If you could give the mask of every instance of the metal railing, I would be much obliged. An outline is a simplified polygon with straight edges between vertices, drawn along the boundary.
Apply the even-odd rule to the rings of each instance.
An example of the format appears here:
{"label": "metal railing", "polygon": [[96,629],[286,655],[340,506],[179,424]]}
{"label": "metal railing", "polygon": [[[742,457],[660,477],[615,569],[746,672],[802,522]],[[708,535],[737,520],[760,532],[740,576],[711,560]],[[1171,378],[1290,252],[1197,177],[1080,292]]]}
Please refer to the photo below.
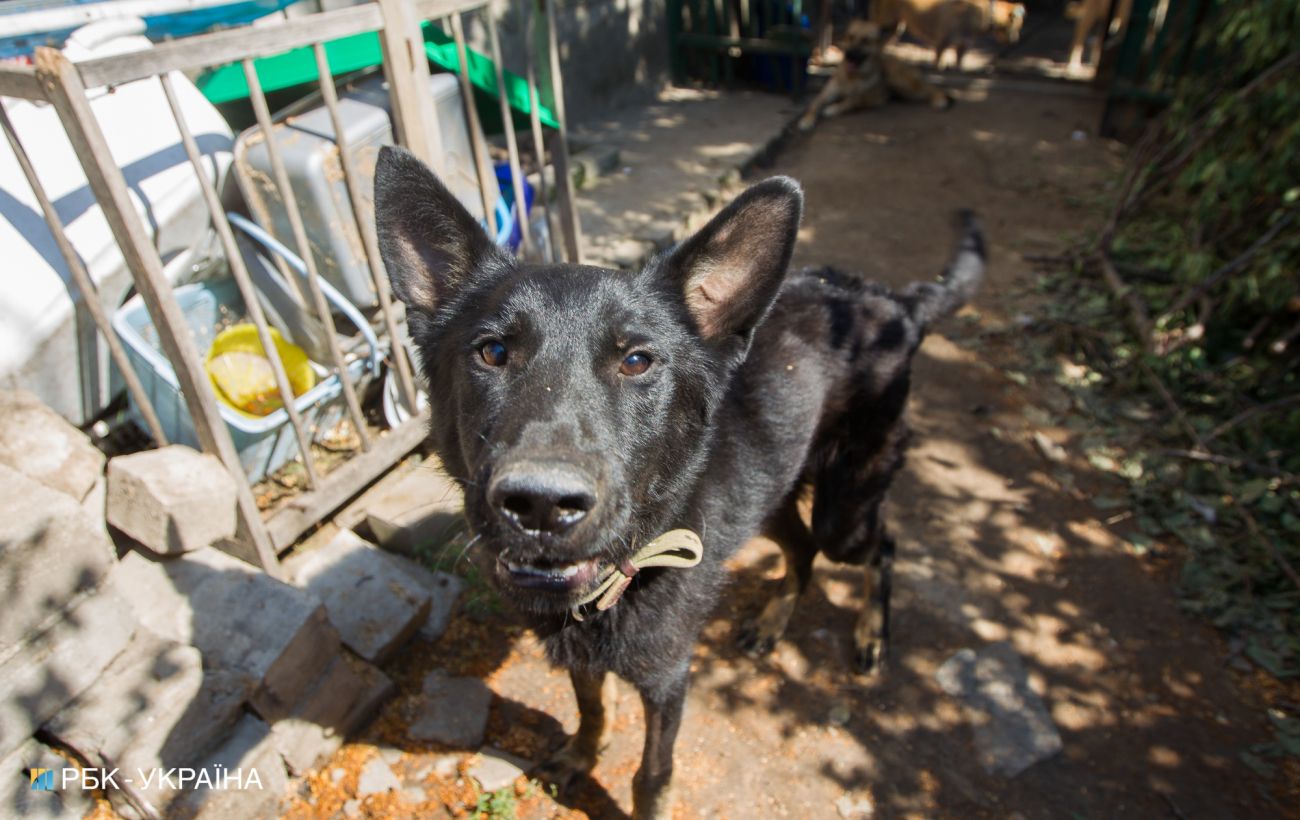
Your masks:
{"label": "metal railing", "polygon": [[[496,236],[494,209],[498,188],[473,96],[462,14],[479,14],[488,34],[516,204],[525,202],[521,158],[506,86],[496,24],[486,0],[377,0],[370,4],[170,41],[143,52],[100,57],[73,64],[58,49],[38,48],[33,66],[0,65],[0,96],[52,103],[158,333],[162,350],[173,367],[201,449],[218,457],[237,481],[240,525],[234,552],[278,576],[278,555],[304,533],[412,450],[424,438],[428,417],[417,413],[383,437],[370,436],[320,281],[304,224],[273,134],[272,116],[254,60],[309,46],[314,52],[322,100],[330,118],[355,228],[361,238],[400,393],[409,408],[419,407],[411,363],[406,356],[372,221],[362,203],[367,195],[350,153],[324,42],[374,31],[380,39],[396,139],[438,172],[443,164],[420,23],[432,19],[453,36],[460,64],[459,81],[489,233]],[[141,81],[160,82],[232,275],[271,366],[276,388],[293,430],[308,489],[265,518],[259,510],[201,358],[164,271],[87,96],[87,89]],[[328,369],[342,381],[343,399],[362,451],[326,475],[319,468],[284,365],[221,200],[181,108],[169,72],[200,69],[241,62],[251,101],[292,236],[279,238],[305,262],[307,293],[300,295],[330,338]],[[570,181],[563,100],[553,9],[545,0],[524,0],[530,44],[526,77],[533,141],[548,226],[556,205],[563,239],[557,258],[578,262],[579,230]],[[95,284],[74,247],[0,99],[0,123],[33,192],[76,287],[154,441],[163,446],[168,438],[148,395],[114,331]],[[538,72],[550,76],[557,130],[546,140],[539,114]],[[531,46],[534,27],[543,19],[549,30],[544,67]],[[521,253],[534,255],[537,239],[520,213]],[[548,146],[554,166],[556,197],[549,201],[545,171]]]}

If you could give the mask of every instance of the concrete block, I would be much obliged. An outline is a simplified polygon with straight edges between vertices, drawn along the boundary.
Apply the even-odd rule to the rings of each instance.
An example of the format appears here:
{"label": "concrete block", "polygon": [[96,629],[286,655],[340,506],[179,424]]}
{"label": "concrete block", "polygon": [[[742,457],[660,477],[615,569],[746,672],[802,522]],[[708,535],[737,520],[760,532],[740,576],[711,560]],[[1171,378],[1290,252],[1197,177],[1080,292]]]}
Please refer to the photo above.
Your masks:
{"label": "concrete block", "polygon": [[109,583],[86,596],[45,632],[17,647],[0,665],[0,755],[7,755],[22,745],[37,729],[95,682],[101,673],[128,644],[136,630],[136,621],[130,606],[117,595]]}
{"label": "concrete block", "polygon": [[235,534],[236,520],[236,484],[217,458],[180,445],[171,446],[114,458],[108,464],[106,510],[109,523],[157,554],[173,554],[202,548]]}
{"label": "concrete block", "polygon": [[964,649],[954,654],[936,671],[936,679],[945,692],[961,700],[973,729],[975,745],[981,764],[991,774],[1011,779],[1039,761],[1055,754],[1062,748],[1062,740],[1041,698],[1029,687],[1026,671],[1018,654],[1008,642],[998,642],[978,650]]}
{"label": "concrete block", "polygon": [[104,470],[105,457],[80,430],[70,424],[30,392],[23,390],[0,390],[0,463],[78,501],[85,499]]}
{"label": "concrete block", "polygon": [[367,494],[364,506],[365,522],[377,544],[387,550],[409,555],[420,553],[428,554],[444,545],[464,528],[462,494],[453,481],[426,463],[406,472],[392,482],[381,482]]}
{"label": "concrete block", "polygon": [[423,742],[434,742],[450,747],[474,749],[481,745],[485,733],[493,695],[491,690],[482,681],[475,678],[450,678],[438,670],[426,677],[423,685],[424,715],[408,728],[408,734],[412,739]]}
{"label": "concrete block", "polygon": [[0,465],[0,568],[0,601],[4,601],[4,615],[0,620],[0,663],[22,642],[51,627],[82,594],[98,586],[113,564],[114,550],[100,524],[85,513],[75,499],[6,466]]}
{"label": "concrete block", "polygon": [[219,670],[204,671],[198,649],[170,642],[142,629],[89,689],[45,724],[44,730],[95,766],[109,768],[118,767],[152,803],[163,792],[156,783],[143,784],[149,771],[158,768],[195,767],[205,759],[239,719],[250,688],[242,677]]}
{"label": "concrete block", "polygon": [[345,644],[364,659],[380,664],[415,634],[427,618],[431,605],[430,593],[410,578],[405,560],[378,550],[351,531],[343,530],[324,547],[289,559],[284,565],[286,576],[297,586],[305,590],[322,602]]}
{"label": "concrete block", "polygon": [[254,716],[246,715],[236,726],[232,734],[201,767],[208,771],[221,771],[231,775],[239,774],[243,788],[216,788],[198,787],[179,792],[166,815],[173,820],[228,820],[234,818],[272,817],[278,815],[277,807],[286,795],[288,778],[283,762],[275,748],[270,727]]}
{"label": "concrete block", "polygon": [[320,602],[303,591],[271,578],[252,566],[210,547],[172,558],[152,560],[135,551],[125,556],[111,578],[126,591],[143,625],[175,642],[193,645],[203,653],[204,665],[245,675],[254,687],[249,701],[256,713],[269,722],[288,716],[300,697],[308,691],[338,651],[339,637]]}
{"label": "concrete block", "polygon": [[[61,772],[70,762],[35,740],[28,740],[16,750],[0,759],[0,814],[24,820],[60,820],[83,817],[95,808],[90,792],[76,788],[60,789]],[[32,773],[33,769],[48,769],[53,771],[55,782],[54,791],[32,789]]]}
{"label": "concrete block", "polygon": [[464,583],[460,578],[445,572],[429,570],[413,562],[409,562],[408,571],[412,579],[420,583],[430,594],[431,602],[429,614],[419,632],[420,637],[430,642],[435,642],[442,636],[455,612]]}
{"label": "concrete block", "polygon": [[396,687],[382,671],[342,649],[310,690],[295,707],[291,715],[272,725],[275,745],[292,774],[298,775],[316,766],[335,752],[347,737],[360,729],[387,699],[395,693]]}

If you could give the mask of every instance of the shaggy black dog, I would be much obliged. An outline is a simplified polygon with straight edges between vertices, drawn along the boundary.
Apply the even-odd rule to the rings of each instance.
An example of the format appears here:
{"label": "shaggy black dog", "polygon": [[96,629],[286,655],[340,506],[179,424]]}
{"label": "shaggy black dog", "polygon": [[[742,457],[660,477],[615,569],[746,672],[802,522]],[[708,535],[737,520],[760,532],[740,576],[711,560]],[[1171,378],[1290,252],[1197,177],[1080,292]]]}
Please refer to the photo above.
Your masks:
{"label": "shaggy black dog", "polygon": [[[915,285],[898,294],[827,269],[786,275],[802,211],[802,190],[789,178],[772,178],[749,188],[695,235],[634,273],[577,265],[524,265],[496,248],[468,212],[416,158],[400,149],[382,151],[374,183],[381,250],[395,293],[407,304],[409,325],[430,387],[432,442],[447,471],[464,489],[467,522],[492,565],[495,580],[542,638],[553,661],[570,671],[581,713],[580,730],[549,763],[550,775],[562,780],[593,768],[607,724],[602,687],[611,672],[635,685],[644,703],[646,732],[642,763],[633,784],[636,817],[669,817],[673,745],[680,723],[693,645],[724,584],[724,561],[751,537],[764,531],[782,546],[788,567],[779,593],[740,638],[752,651],[766,651],[780,638],[817,552],[866,568],[866,604],[855,630],[856,661],[865,671],[879,665],[886,640],[891,545],[879,507],[904,454],[910,363],[928,324],[965,303],[983,276],[984,251],[979,229],[968,214],[955,256],[941,282]],[[812,490],[811,528],[799,514],[799,497]]]}

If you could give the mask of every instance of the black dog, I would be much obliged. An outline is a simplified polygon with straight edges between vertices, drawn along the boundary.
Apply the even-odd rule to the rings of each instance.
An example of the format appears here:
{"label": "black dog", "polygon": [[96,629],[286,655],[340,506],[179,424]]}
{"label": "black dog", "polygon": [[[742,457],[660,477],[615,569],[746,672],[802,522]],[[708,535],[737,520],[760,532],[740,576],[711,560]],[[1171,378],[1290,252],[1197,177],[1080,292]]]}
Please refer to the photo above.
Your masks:
{"label": "black dog", "polygon": [[[385,148],[376,171],[376,211],[382,254],[396,294],[408,305],[409,324],[431,389],[432,441],[446,469],[464,489],[467,522],[494,562],[494,579],[544,639],[550,658],[570,671],[581,713],[580,730],[550,763],[561,780],[594,767],[607,723],[601,689],[610,671],[632,683],[642,696],[646,726],[644,753],[633,787],[636,817],[669,816],[673,746],[680,722],[693,646],[724,585],[723,561],[753,535],[766,531],[782,546],[788,569],[779,594],[741,639],[753,650],[768,650],[781,636],[816,553],[867,567],[867,603],[854,637],[862,668],[878,665],[886,638],[891,542],[885,534],[879,505],[903,457],[910,362],[928,323],[960,307],[983,277],[984,251],[978,228],[968,214],[958,251],[941,283],[915,285],[899,295],[827,269],[786,275],[802,211],[802,190],[789,178],[771,178],[745,191],[698,233],[636,272],[518,262],[497,249],[454,197],[412,154]],[[799,517],[797,500],[806,486],[813,490],[812,530]],[[691,568],[697,543],[703,543],[703,560]],[[670,559],[654,559],[664,541]]]}

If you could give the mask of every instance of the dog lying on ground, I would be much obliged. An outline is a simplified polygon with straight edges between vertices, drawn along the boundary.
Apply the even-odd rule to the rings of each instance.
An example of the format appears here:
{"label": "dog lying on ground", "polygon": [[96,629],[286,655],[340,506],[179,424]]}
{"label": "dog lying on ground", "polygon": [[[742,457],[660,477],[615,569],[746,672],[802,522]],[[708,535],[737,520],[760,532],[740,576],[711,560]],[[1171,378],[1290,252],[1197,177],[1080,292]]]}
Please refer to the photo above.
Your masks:
{"label": "dog lying on ground", "polygon": [[857,20],[851,22],[842,41],[843,58],[831,78],[809,105],[799,121],[800,130],[808,131],[814,127],[819,116],[836,116],[853,110],[874,108],[884,105],[892,97],[929,103],[933,108],[946,109],[952,104],[951,98],[940,89],[926,82],[916,68],[884,53],[880,26],[867,21]]}
{"label": "dog lying on ground", "polygon": [[[1066,17],[1076,20],[1069,61],[1069,70],[1073,73],[1081,73],[1083,66],[1083,54],[1085,46],[1094,30],[1100,29],[1092,56],[1092,63],[1098,63],[1103,42],[1107,36],[1116,36],[1121,32],[1126,24],[1131,11],[1132,0],[1076,0],[1068,5],[1065,12]],[[1109,17],[1113,2],[1114,14]]]}
{"label": "dog lying on ground", "polygon": [[[725,582],[724,561],[755,534],[767,533],[779,543],[788,563],[780,594],[741,638],[751,650],[766,650],[779,639],[817,554],[865,567],[867,600],[854,635],[859,668],[878,669],[886,647],[892,542],[885,530],[880,503],[903,457],[910,362],[929,324],[965,303],[984,274],[984,240],[968,214],[959,246],[941,282],[913,285],[899,294],[828,269],[786,275],[802,212],[802,190],[790,178],[772,178],[749,188],[693,236],[634,272],[575,265],[527,265],[500,251],[450,192],[411,153],[385,147],[376,168],[376,214],[382,254],[395,292],[408,307],[408,320],[431,390],[431,441],[445,468],[464,490],[466,519],[499,587],[545,643],[549,657],[570,672],[581,715],[579,730],[551,760],[546,771],[560,784],[594,767],[609,722],[601,691],[610,672],[633,684],[642,698],[646,728],[642,762],[633,782],[635,817],[670,817],[674,742],[680,725],[692,650]],[[814,492],[811,527],[801,519],[796,503],[808,487]]]}
{"label": "dog lying on ground", "polygon": [[960,70],[966,52],[979,36],[990,33],[1002,44],[1018,42],[1026,14],[1024,4],[1007,0],[873,0],[869,19],[897,38],[905,31],[935,47],[935,68],[942,67],[944,55],[949,48],[955,49],[955,65]]}

